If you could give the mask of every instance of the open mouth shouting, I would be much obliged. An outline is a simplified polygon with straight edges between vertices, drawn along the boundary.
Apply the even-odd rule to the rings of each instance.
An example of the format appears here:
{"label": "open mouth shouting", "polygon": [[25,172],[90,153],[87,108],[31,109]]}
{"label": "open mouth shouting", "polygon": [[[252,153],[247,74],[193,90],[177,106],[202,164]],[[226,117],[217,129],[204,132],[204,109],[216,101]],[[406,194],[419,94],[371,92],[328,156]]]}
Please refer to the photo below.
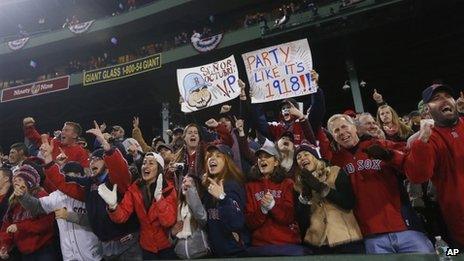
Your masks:
{"label": "open mouth shouting", "polygon": [[442,114],[446,116],[449,115],[454,115],[454,111],[452,107],[449,105],[445,105],[441,107],[440,110]]}
{"label": "open mouth shouting", "polygon": [[218,171],[218,163],[216,159],[210,159],[209,163],[208,164],[209,169],[210,173],[217,173]]}

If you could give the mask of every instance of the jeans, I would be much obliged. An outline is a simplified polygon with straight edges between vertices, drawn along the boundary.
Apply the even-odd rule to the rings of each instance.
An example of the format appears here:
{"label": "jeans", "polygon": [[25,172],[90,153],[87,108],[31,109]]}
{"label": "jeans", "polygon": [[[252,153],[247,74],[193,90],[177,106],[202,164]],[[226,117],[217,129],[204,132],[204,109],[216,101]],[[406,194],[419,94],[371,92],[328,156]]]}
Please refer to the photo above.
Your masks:
{"label": "jeans", "polygon": [[132,233],[133,237],[129,238],[126,242],[126,240],[115,240],[102,243],[103,247],[104,260],[133,261],[142,261],[142,252],[139,243],[139,238],[138,233]]}
{"label": "jeans", "polygon": [[370,237],[365,238],[365,246],[367,255],[368,254],[395,253],[434,253],[435,249],[430,241],[424,233],[412,230],[406,230],[406,231],[387,233],[377,235]]}

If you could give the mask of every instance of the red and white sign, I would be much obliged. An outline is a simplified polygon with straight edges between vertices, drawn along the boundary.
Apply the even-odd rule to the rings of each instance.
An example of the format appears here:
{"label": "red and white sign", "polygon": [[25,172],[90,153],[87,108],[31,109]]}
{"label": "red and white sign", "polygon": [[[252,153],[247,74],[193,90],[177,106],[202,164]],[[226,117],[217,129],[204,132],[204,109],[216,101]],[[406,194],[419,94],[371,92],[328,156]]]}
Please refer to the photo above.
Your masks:
{"label": "red and white sign", "polygon": [[2,90],[1,102],[5,102],[41,95],[64,90],[69,89],[69,82],[70,76],[65,76],[61,77],[43,81],[32,83],[14,87],[8,88]]}

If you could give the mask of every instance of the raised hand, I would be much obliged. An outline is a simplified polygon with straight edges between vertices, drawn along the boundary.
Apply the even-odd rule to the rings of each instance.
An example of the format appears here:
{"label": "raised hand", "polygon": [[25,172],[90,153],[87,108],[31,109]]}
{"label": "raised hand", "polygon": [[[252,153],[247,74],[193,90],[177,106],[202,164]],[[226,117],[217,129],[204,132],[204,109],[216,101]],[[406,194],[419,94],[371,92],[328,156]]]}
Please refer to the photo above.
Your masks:
{"label": "raised hand", "polygon": [[238,79],[238,83],[240,90],[240,100],[245,100],[247,99],[245,90],[246,84],[240,79]]}
{"label": "raised hand", "polygon": [[298,118],[299,119],[303,119],[305,117],[303,113],[291,103],[289,102],[288,101],[289,106],[290,104],[289,113],[292,115]]}
{"label": "raised hand", "polygon": [[422,119],[420,123],[419,138],[422,142],[427,143],[428,143],[429,140],[431,135],[432,135],[432,128],[434,127],[434,123],[433,120],[427,119]]}
{"label": "raised hand", "polygon": [[209,119],[209,120],[205,122],[205,125],[210,128],[215,128],[220,124],[213,118]]}
{"label": "raised hand", "polygon": [[134,129],[139,128],[139,122],[140,124],[139,117],[134,117],[133,120],[133,127]]}
{"label": "raised hand", "polygon": [[107,127],[106,123],[102,123],[100,126],[101,133],[102,132],[104,132],[105,131]]}
{"label": "raised hand", "polygon": [[105,183],[103,183],[98,186],[98,193],[107,204],[110,210],[112,210],[116,209],[117,205],[117,184],[115,184],[113,185],[113,189],[111,190],[108,189]]}
{"label": "raised hand", "polygon": [[94,121],[94,128],[87,130],[86,133],[93,134],[100,143],[105,151],[109,151],[111,148],[110,144],[107,142],[100,128],[100,127],[96,121]]}
{"label": "raised hand", "polygon": [[182,183],[181,187],[183,192],[185,193],[189,188],[194,187],[195,187],[195,184],[192,177],[189,176],[185,176],[182,181]]}
{"label": "raised hand", "polygon": [[59,164],[57,165],[61,165],[60,166],[65,164],[68,158],[68,157],[62,149],[63,148],[59,147],[60,153],[56,158],[55,162]]}
{"label": "raised hand", "polygon": [[377,103],[381,103],[383,102],[383,98],[381,94],[376,91],[378,90],[374,89],[373,97],[372,95],[374,101]]}
{"label": "raised hand", "polygon": [[234,116],[235,123],[235,127],[240,131],[243,131],[244,129],[244,120],[242,119],[238,119]]}
{"label": "raised hand", "polygon": [[44,159],[44,163],[47,164],[53,161],[53,157],[52,154],[54,147],[53,142],[50,142],[47,134],[43,134],[42,136],[41,134],[41,139],[42,143],[39,149]]}
{"label": "raised hand", "polygon": [[226,113],[229,112],[232,106],[230,105],[225,104],[226,105],[222,105],[220,112],[222,115],[222,113]]}
{"label": "raised hand", "polygon": [[219,183],[218,183],[211,178],[208,177],[209,182],[210,180],[210,184],[208,187],[208,191],[211,195],[217,199],[219,199],[222,194],[224,194],[224,191],[223,180],[220,180]]}

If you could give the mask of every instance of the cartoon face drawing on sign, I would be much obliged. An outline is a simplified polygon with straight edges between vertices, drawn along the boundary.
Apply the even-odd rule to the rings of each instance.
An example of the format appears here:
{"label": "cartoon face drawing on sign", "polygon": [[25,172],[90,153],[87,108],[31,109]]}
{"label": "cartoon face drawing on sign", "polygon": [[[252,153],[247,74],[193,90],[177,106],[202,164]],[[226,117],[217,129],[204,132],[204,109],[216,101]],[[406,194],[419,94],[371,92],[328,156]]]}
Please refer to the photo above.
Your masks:
{"label": "cartoon face drawing on sign", "polygon": [[183,81],[183,85],[185,93],[185,99],[188,105],[192,107],[199,108],[203,108],[207,106],[211,100],[211,93],[208,87],[212,84],[207,83],[201,75],[197,73],[189,73],[184,77]]}

